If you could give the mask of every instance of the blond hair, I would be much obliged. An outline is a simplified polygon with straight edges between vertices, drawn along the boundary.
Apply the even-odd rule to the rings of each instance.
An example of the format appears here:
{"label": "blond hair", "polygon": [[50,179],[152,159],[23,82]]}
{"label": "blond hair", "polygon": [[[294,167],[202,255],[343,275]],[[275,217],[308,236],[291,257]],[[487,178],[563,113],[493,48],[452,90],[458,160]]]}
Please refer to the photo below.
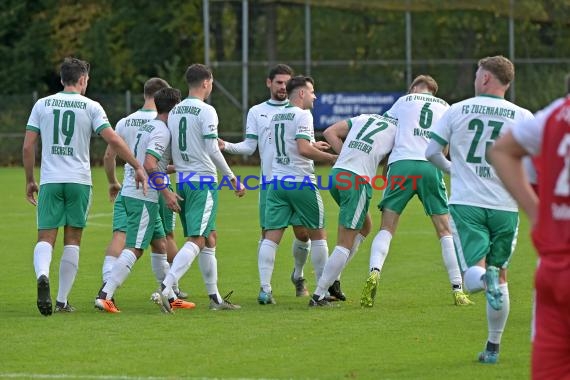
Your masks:
{"label": "blond hair", "polygon": [[413,88],[421,85],[427,87],[430,92],[434,95],[437,93],[438,89],[438,85],[434,78],[428,75],[419,75],[414,79],[409,88],[408,93],[411,93]]}
{"label": "blond hair", "polygon": [[500,54],[499,56],[487,57],[480,59],[478,63],[478,66],[491,73],[504,85],[509,85],[512,80],[514,79],[515,73],[514,65],[510,60]]}

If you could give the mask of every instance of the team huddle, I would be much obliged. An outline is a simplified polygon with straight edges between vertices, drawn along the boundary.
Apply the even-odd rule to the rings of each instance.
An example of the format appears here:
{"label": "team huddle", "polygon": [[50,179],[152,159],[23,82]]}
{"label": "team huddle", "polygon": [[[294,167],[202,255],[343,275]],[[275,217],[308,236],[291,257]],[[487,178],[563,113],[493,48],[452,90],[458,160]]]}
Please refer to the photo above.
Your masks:
{"label": "team huddle", "polygon": [[[64,91],[39,100],[34,106],[27,124],[23,152],[28,200],[37,206],[38,240],[33,254],[37,281],[37,306],[42,315],[76,310],[67,301],[78,269],[80,240],[91,202],[91,176],[89,162],[89,141],[93,132],[101,135],[108,145],[104,160],[110,196],[113,200],[113,237],[104,255],[102,284],[95,299],[95,308],[111,313],[120,313],[114,297],[143,253],[150,245],[151,266],[159,288],[150,298],[165,313],[196,307],[177,285],[197,257],[212,310],[236,310],[241,308],[219,293],[216,251],[216,228],[218,171],[230,182],[238,198],[246,193],[221,153],[252,155],[259,148],[262,181],[271,181],[259,189],[260,238],[257,251],[260,286],[257,302],[262,305],[276,304],[271,284],[276,254],[285,230],[291,225],[294,234],[292,282],[297,297],[309,297],[308,307],[332,307],[347,299],[341,288],[341,274],[373,227],[369,210],[373,188],[361,178],[374,178],[380,165],[387,169],[386,178],[404,178],[394,186],[387,186],[378,207],[381,213],[380,227],[371,244],[368,278],[364,278],[360,306],[373,307],[379,288],[382,269],[401,215],[410,200],[417,195],[434,226],[451,287],[452,300],[458,307],[472,304],[468,294],[484,290],[487,303],[488,338],[478,361],[495,364],[510,308],[507,269],[516,244],[519,223],[517,202],[505,187],[488,158],[494,142],[521,124],[535,121],[531,112],[503,99],[514,77],[514,64],[501,56],[480,59],[474,83],[475,96],[451,106],[436,96],[438,85],[428,74],[415,77],[408,90],[384,115],[364,114],[337,122],[324,131],[325,141],[316,141],[311,111],[316,95],[314,78],[295,75],[289,66],[282,64],[272,67],[265,81],[271,98],[251,108],[247,116],[245,141],[231,144],[218,138],[218,117],[215,108],[205,102],[211,93],[214,79],[210,68],[200,64],[189,65],[185,75],[189,93],[185,99],[163,79],[153,77],[145,83],[143,108],[119,121],[113,131],[100,104],[84,96],[89,77],[89,65],[84,61],[67,57],[60,68]],[[332,165],[330,194],[339,207],[337,242],[329,256],[324,219],[325,212],[314,169],[315,162]],[[49,268],[58,228],[64,225],[64,243],[55,308],[50,295]],[[42,139],[41,179],[39,189],[34,177],[35,144],[39,135]],[[310,294],[303,271],[309,256],[315,273],[315,290]],[[175,213],[179,215],[186,241],[179,250],[174,239]],[[167,176],[155,177],[156,173],[177,173],[177,178],[191,178],[173,189]],[[115,176],[116,155],[126,161],[122,185]],[[451,195],[448,200],[444,172],[451,176]],[[193,178],[214,178],[213,186],[206,186]]]}

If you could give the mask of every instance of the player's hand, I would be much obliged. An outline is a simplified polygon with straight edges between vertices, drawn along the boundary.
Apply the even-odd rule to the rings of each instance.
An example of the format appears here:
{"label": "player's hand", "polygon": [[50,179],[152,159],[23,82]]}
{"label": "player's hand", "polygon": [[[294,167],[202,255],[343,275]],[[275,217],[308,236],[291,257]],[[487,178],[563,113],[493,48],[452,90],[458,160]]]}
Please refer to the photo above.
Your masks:
{"label": "player's hand", "polygon": [[26,198],[32,205],[37,206],[37,201],[35,195],[38,194],[39,188],[38,189],[38,184],[34,181],[26,183]]}
{"label": "player's hand", "polygon": [[335,164],[338,158],[338,155],[331,154],[330,164],[333,165]]}
{"label": "player's hand", "polygon": [[313,143],[313,145],[314,147],[322,151],[325,151],[330,149],[331,147],[331,145],[324,141],[317,141]]}
{"label": "player's hand", "polygon": [[225,141],[219,138],[217,140],[219,149],[221,150],[219,151],[224,151],[225,149]]}
{"label": "player's hand", "polygon": [[181,208],[179,202],[179,201],[183,201],[184,199],[176,193],[169,190],[162,192],[162,193],[164,197],[165,203],[168,208],[174,212],[180,212]]}
{"label": "player's hand", "polygon": [[117,182],[114,183],[110,184],[109,185],[109,190],[108,188],[109,194],[109,198],[112,203],[115,200],[121,189],[121,184]]}
{"label": "player's hand", "polygon": [[175,166],[171,164],[168,164],[166,170],[166,174],[171,174],[176,173]]}
{"label": "player's hand", "polygon": [[145,170],[143,166],[139,166],[135,171],[135,178],[136,188],[139,189],[142,183],[143,193],[145,195],[147,194],[148,186],[148,178]]}
{"label": "player's hand", "polygon": [[234,191],[235,195],[238,197],[243,197],[245,194],[245,190],[246,190],[243,184],[239,182],[238,183],[236,178],[232,178],[231,182],[235,190]]}

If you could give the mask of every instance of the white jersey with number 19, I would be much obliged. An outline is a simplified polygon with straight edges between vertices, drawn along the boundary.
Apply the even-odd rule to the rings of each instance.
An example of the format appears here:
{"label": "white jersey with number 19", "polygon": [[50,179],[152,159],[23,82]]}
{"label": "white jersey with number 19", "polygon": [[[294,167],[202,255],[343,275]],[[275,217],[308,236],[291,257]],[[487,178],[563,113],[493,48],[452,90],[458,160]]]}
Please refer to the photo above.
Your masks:
{"label": "white jersey with number 19", "polygon": [[53,183],[74,183],[92,185],[90,166],[90,141],[93,132],[99,133],[105,128],[110,126],[105,112],[99,103],[75,92],[61,92],[41,99],[35,103],[25,129],[39,133],[42,141],[42,153],[40,177],[40,184]]}

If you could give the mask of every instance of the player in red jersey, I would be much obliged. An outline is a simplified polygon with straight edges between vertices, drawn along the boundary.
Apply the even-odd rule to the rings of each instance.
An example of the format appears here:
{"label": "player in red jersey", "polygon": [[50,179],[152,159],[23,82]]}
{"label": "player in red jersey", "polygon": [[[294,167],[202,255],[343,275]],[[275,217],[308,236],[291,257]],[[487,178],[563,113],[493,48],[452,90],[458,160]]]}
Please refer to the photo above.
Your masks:
{"label": "player in red jersey", "polygon": [[[490,153],[492,161],[497,173],[507,188],[528,215],[533,225],[532,238],[540,258],[539,264],[535,277],[535,307],[533,323],[532,379],[570,379],[570,75],[566,78],[567,96],[557,100],[536,114],[536,119],[517,124],[512,130],[497,141]],[[538,198],[523,175],[522,157],[529,154],[539,157],[534,161],[537,166],[539,193]]]}

